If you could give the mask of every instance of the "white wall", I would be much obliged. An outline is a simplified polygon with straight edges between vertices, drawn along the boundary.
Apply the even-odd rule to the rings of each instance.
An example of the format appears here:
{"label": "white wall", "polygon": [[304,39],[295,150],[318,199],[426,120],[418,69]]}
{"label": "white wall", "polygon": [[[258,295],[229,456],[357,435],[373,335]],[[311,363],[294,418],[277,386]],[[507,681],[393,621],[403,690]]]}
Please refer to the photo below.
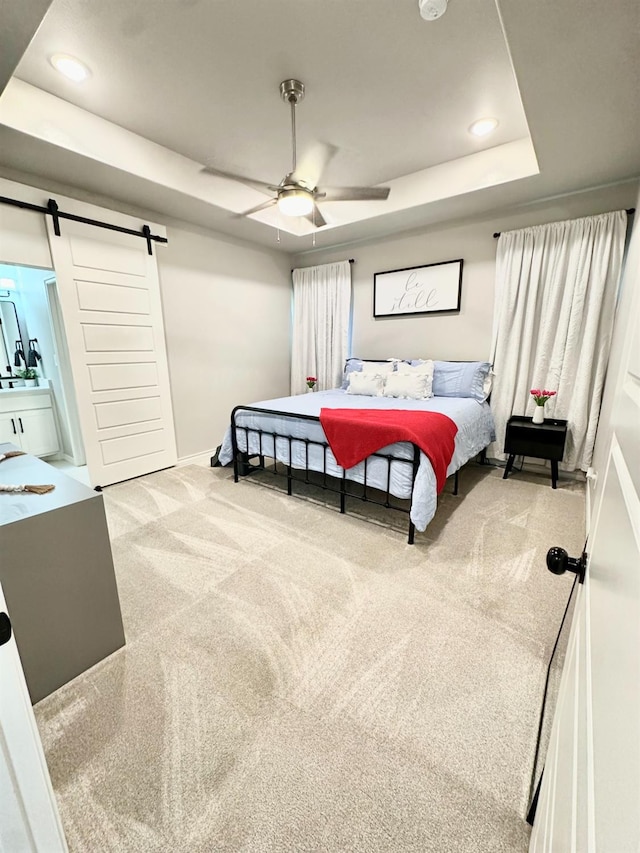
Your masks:
{"label": "white wall", "polygon": [[158,249],[158,256],[170,374],[179,458],[213,449],[221,443],[233,406],[288,394],[289,384],[291,294],[290,256],[236,241],[225,236],[187,226],[167,225],[169,244]]}
{"label": "white wall", "polygon": [[[492,328],[496,242],[492,233],[635,206],[638,184],[628,184],[582,193],[465,222],[447,224],[384,239],[344,246],[337,250],[321,250],[294,255],[293,267],[304,267],[350,257],[357,261],[352,266],[353,294],[353,355],[366,358],[389,357],[413,358],[430,357],[442,359],[483,360],[489,356]],[[449,260],[464,258],[461,306],[460,314],[373,319],[373,274],[378,272]]]}
{"label": "white wall", "polygon": [[[290,336],[291,256],[178,222],[167,223],[168,245],[156,247],[159,270],[178,451],[179,458],[213,451],[221,441],[233,406],[288,393]],[[0,262],[46,267],[52,266],[43,215],[0,204]],[[157,220],[157,214],[134,210],[120,203],[34,178],[22,185],[0,178],[0,194],[44,205],[50,194],[63,195],[140,217],[142,223]],[[118,221],[111,213],[108,221]]]}

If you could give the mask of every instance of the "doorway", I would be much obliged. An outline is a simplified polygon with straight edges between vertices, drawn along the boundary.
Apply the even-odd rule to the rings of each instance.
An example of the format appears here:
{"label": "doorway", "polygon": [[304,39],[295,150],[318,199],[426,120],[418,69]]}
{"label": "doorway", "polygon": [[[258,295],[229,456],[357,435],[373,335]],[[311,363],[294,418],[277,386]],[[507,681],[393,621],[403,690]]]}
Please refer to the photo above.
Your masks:
{"label": "doorway", "polygon": [[[67,344],[59,306],[55,275],[53,269],[0,263],[0,412],[7,412],[6,428],[0,437],[1,441],[10,441],[39,456],[84,483],[89,483],[84,446],[81,434]],[[31,414],[30,419],[11,416],[24,411]],[[33,434],[24,431],[27,421]]]}

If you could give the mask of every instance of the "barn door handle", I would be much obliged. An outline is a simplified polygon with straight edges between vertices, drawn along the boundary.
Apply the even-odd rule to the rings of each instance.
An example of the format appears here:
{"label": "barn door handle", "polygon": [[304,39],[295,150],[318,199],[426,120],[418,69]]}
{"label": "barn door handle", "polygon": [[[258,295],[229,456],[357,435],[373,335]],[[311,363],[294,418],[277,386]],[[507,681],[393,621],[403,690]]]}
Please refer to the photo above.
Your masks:
{"label": "barn door handle", "polygon": [[549,571],[557,575],[561,575],[568,570],[577,574],[580,583],[583,583],[586,571],[587,557],[586,552],[583,552],[579,558],[573,558],[569,557],[567,551],[560,547],[552,547],[547,551],[546,561]]}
{"label": "barn door handle", "polygon": [[0,646],[6,644],[11,639],[12,631],[11,623],[7,613],[1,611],[0,616]]}

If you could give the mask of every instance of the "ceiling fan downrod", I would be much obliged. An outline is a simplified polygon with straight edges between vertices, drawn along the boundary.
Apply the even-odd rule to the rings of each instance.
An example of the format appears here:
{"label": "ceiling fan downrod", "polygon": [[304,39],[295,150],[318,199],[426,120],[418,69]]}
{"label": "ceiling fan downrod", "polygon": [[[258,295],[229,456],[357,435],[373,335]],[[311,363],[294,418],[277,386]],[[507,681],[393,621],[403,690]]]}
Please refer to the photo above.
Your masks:
{"label": "ceiling fan downrod", "polygon": [[304,83],[294,79],[286,79],[280,85],[280,91],[282,99],[286,102],[290,104],[291,114],[292,142],[292,174],[295,172],[297,163],[296,142],[296,131],[295,108],[297,104],[303,100],[305,91]]}

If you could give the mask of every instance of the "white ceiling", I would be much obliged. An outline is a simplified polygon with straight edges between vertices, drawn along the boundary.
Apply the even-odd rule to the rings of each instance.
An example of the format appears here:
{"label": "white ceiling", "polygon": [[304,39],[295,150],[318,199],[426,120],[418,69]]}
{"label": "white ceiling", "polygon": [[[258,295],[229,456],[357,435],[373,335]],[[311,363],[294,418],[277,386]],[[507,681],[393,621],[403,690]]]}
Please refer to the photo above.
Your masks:
{"label": "white ceiling", "polygon": [[[306,83],[307,95],[297,112],[299,158],[320,141],[336,150],[322,177],[322,185],[386,184],[393,187],[388,202],[323,205],[329,227],[316,232],[317,246],[327,246],[629,178],[640,175],[640,4],[635,0],[500,0],[500,14],[495,0],[451,0],[446,15],[434,23],[421,20],[415,0],[155,0],[54,0],[16,71],[15,79],[0,100],[0,165],[57,180],[268,245],[298,252],[309,246],[311,226],[288,220],[292,231],[275,244],[276,214],[270,211],[258,222],[233,215],[266,199],[260,192],[200,173],[202,163],[277,184],[291,166],[289,113],[278,92],[279,81],[294,76]],[[47,62],[53,52],[71,53],[90,65],[92,76],[80,87],[64,79]],[[488,114],[501,120],[497,132],[481,141],[467,133],[472,121]],[[99,150],[99,140],[110,138],[109,150]],[[96,115],[118,127],[96,123]]]}

